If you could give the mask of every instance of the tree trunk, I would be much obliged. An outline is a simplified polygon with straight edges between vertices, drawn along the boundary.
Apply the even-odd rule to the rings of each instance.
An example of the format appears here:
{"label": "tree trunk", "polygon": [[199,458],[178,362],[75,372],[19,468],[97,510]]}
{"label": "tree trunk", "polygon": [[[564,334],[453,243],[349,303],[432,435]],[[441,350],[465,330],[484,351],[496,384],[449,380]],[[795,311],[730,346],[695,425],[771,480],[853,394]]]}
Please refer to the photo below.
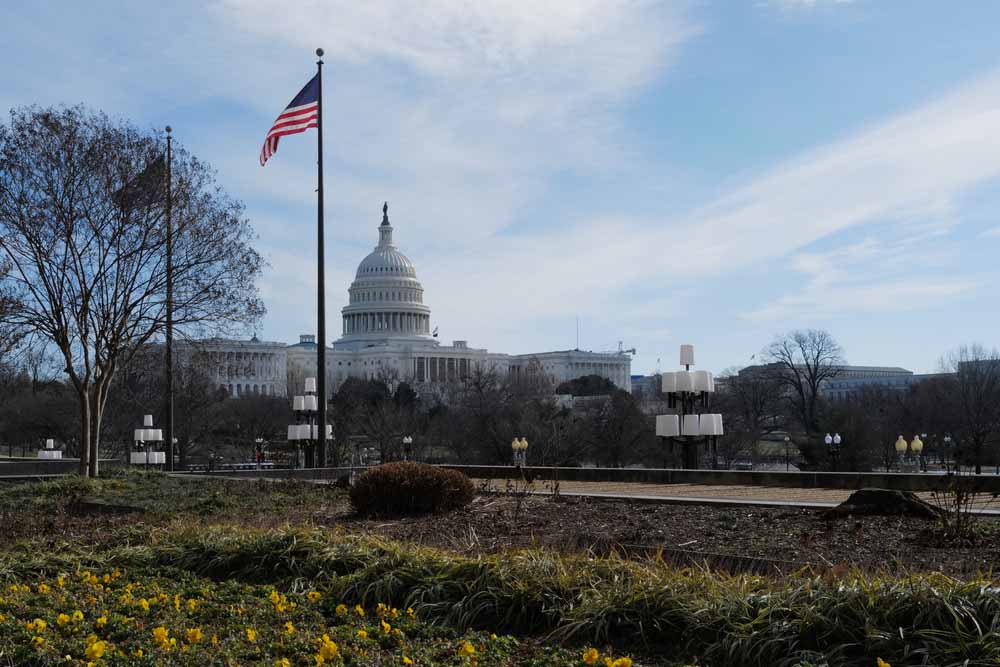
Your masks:
{"label": "tree trunk", "polygon": [[85,477],[89,475],[90,439],[90,412],[89,393],[86,387],[78,389],[80,402],[81,432],[79,459],[79,474]]}

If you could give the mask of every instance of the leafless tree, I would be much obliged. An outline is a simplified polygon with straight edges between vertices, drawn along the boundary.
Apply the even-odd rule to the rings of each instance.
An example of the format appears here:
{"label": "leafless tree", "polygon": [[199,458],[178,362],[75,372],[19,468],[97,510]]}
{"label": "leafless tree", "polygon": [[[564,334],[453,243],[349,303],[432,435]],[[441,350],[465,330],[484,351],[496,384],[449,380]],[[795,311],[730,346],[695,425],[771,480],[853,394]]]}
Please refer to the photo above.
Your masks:
{"label": "leafless tree", "polygon": [[842,349],[827,331],[813,329],[792,332],[776,338],[763,353],[769,367],[764,367],[784,389],[786,398],[794,415],[807,435],[812,435],[820,432],[820,414],[821,390],[825,383],[839,375],[844,364]]}
{"label": "leafless tree", "polygon": [[1000,434],[1000,354],[996,349],[988,350],[980,345],[965,345],[952,352],[943,360],[942,365],[955,375],[952,390],[948,394],[948,405],[955,415],[962,450],[973,459],[976,474],[980,474],[987,448]]}
{"label": "leafless tree", "polygon": [[[5,284],[21,295],[10,322],[30,328],[55,344],[79,401],[80,413],[81,474],[98,475],[100,428],[112,378],[120,365],[165,328],[165,269],[164,180],[161,169],[164,144],[162,137],[80,107],[40,109],[32,107],[12,110],[9,124],[0,126],[0,255],[13,265]],[[174,321],[180,330],[214,329],[221,334],[229,327],[259,318],[263,309],[255,287],[263,262],[251,245],[254,238],[241,204],[221,192],[209,167],[183,150],[176,150],[172,173],[174,236]]]}
{"label": "leafless tree", "polygon": [[746,454],[755,456],[758,443],[761,439],[784,427],[782,393],[782,385],[772,373],[749,373],[741,375],[731,369],[720,377],[726,381],[719,383],[720,390],[715,395],[715,406],[724,416],[726,435],[721,439],[719,452],[728,467],[738,456]]}

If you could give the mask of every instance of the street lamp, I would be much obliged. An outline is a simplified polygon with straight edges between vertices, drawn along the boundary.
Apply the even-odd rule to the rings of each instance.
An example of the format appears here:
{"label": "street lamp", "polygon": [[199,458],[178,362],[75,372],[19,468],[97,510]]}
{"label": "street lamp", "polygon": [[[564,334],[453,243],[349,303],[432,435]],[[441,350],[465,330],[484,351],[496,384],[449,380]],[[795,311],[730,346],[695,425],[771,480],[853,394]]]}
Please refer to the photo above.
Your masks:
{"label": "street lamp", "polygon": [[[917,463],[917,469],[918,471],[922,470],[922,462],[921,453],[923,449],[923,442],[919,436],[915,435],[910,444],[911,451],[915,455]],[[923,437],[927,437],[925,433]]]}
{"label": "street lamp", "polygon": [[791,439],[787,434],[784,438],[785,452],[786,472],[790,472],[789,449]]}
{"label": "street lamp", "polygon": [[412,448],[413,438],[408,435],[402,438],[403,447],[404,453],[404,461],[409,461],[412,453]]}
{"label": "street lamp", "polygon": [[38,450],[37,454],[37,458],[41,459],[56,460],[62,458],[62,451],[55,448],[55,440],[50,438],[45,440],[45,445],[43,449]]}
{"label": "street lamp", "polygon": [[713,470],[717,467],[717,447],[718,437],[723,435],[722,414],[699,414],[697,410],[708,408],[710,396],[715,390],[713,375],[707,371],[691,371],[690,366],[694,365],[694,345],[680,345],[680,364],[686,368],[682,371],[662,373],[662,390],[667,396],[668,408],[675,410],[674,414],[656,416],[656,436],[672,443],[679,442],[683,449],[683,468],[694,469],[698,467],[698,446],[703,443],[711,446]]}
{"label": "street lamp", "polygon": [[134,430],[134,449],[143,451],[132,451],[129,462],[134,465],[162,465],[166,463],[165,452],[149,452],[149,443],[159,442],[163,441],[162,429],[153,429],[153,415],[144,415],[143,422],[144,428]]}
{"label": "street lamp", "polygon": [[829,454],[833,462],[833,470],[837,470],[838,466],[840,447],[842,439],[838,432],[831,436],[828,432],[824,439],[825,444],[827,445]]}
{"label": "street lamp", "polygon": [[[296,424],[288,426],[288,440],[296,442],[296,467],[314,467],[317,457],[316,447],[326,447],[325,441],[332,438],[332,424],[326,424],[325,438],[320,437],[319,428],[314,422],[319,406],[316,392],[316,378],[306,377],[304,383],[305,395],[299,395],[293,396],[292,407],[296,417]],[[298,442],[304,442],[305,454],[305,465],[299,466],[299,449]]]}
{"label": "street lamp", "polygon": [[526,466],[526,452],[529,445],[526,438],[515,438],[511,444],[515,467],[519,467]]}
{"label": "street lamp", "polygon": [[263,448],[264,440],[261,436],[255,439],[255,459],[257,471],[261,469],[263,458]]}
{"label": "street lamp", "polygon": [[901,464],[904,456],[908,448],[908,444],[904,437],[900,434],[896,441],[894,446],[897,456]]}
{"label": "street lamp", "polygon": [[944,460],[946,468],[946,473],[950,473],[950,469],[949,458],[951,455],[952,439],[950,434],[945,434],[943,439],[944,445]]}

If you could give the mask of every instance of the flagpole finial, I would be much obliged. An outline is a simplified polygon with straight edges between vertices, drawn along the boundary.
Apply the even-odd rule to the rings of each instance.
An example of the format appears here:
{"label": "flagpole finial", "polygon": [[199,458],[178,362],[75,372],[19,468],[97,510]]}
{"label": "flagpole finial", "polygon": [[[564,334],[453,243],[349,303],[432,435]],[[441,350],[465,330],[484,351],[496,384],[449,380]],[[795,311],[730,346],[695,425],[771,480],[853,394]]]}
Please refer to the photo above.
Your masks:
{"label": "flagpole finial", "polygon": [[317,48],[316,51],[316,55],[319,57],[323,57],[324,53],[324,50],[321,48]]}
{"label": "flagpole finial", "polygon": [[171,126],[167,125],[165,129],[166,133],[170,134],[172,131],[172,130]]}

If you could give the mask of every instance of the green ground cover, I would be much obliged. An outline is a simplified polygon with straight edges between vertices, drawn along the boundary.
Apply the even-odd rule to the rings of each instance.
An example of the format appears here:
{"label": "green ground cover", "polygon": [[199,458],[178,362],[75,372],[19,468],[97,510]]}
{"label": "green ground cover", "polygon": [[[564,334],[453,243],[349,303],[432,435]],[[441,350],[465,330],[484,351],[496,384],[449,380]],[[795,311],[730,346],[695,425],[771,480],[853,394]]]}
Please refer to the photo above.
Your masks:
{"label": "green ground cover", "polygon": [[[830,665],[963,665],[1000,665],[1000,590],[990,578],[967,582],[932,574],[902,578],[867,576],[859,572],[802,573],[783,579],[675,569],[658,562],[560,555],[541,549],[468,557],[307,524],[272,526],[260,517],[296,513],[335,490],[292,484],[231,482],[239,487],[144,476],[98,482],[66,481],[0,490],[0,509],[9,517],[54,511],[74,493],[111,502],[148,498],[149,516],[97,527],[94,535],[76,531],[35,536],[8,543],[0,558],[0,659],[19,665],[279,665],[353,664],[486,665],[577,665],[632,660],[638,665]],[[226,511],[191,521],[192,510],[222,504]],[[324,634],[338,649],[323,656]],[[256,642],[247,639],[247,627],[257,632]]]}

